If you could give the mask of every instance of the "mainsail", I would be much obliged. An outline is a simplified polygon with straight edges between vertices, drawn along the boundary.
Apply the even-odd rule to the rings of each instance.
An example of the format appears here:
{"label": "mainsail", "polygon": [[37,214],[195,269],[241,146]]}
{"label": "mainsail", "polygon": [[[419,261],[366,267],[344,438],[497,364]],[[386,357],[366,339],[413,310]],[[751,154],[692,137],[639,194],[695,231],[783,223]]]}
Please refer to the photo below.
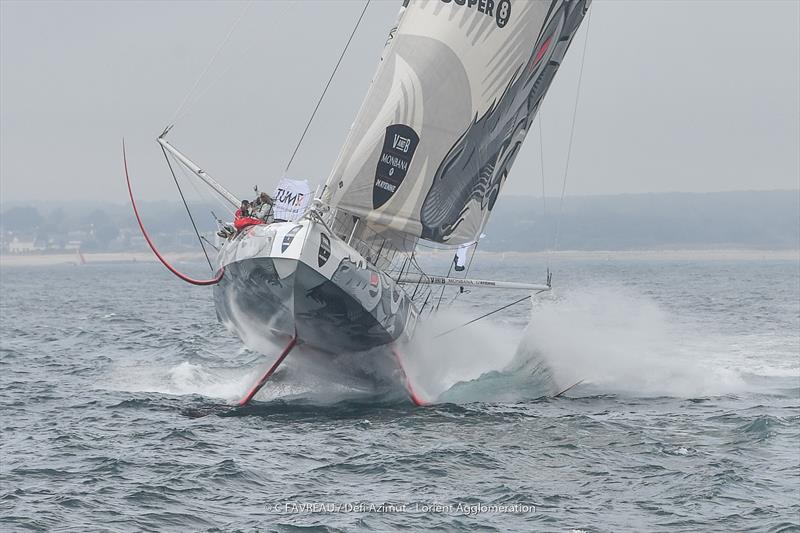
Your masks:
{"label": "mainsail", "polygon": [[459,244],[475,241],[486,222],[531,123],[591,0],[410,0],[392,34],[366,98],[328,180],[323,199],[331,206],[365,220],[368,224],[440,243]]}

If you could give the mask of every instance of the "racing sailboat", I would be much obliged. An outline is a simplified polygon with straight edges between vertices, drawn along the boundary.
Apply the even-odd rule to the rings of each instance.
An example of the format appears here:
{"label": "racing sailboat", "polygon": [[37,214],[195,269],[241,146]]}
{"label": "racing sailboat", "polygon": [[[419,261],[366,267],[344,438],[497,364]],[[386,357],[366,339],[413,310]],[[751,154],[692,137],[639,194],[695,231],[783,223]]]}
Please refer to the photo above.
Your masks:
{"label": "racing sailboat", "polygon": [[[303,216],[291,221],[251,225],[222,243],[217,256],[217,275],[211,280],[192,282],[214,284],[214,301],[220,321],[243,339],[255,333],[269,340],[284,339],[287,347],[240,403],[249,402],[297,343],[332,354],[388,347],[398,354],[398,347],[413,336],[418,320],[433,309],[432,285],[516,288],[531,291],[548,291],[550,283],[533,284],[432,276],[419,266],[414,254],[421,240],[442,247],[470,244],[478,240],[543,99],[586,12],[591,0],[404,0],[367,95],[328,178]],[[168,129],[158,140],[164,151],[210,186],[235,209],[241,201],[165,139]],[[421,404],[409,383],[410,398]]]}

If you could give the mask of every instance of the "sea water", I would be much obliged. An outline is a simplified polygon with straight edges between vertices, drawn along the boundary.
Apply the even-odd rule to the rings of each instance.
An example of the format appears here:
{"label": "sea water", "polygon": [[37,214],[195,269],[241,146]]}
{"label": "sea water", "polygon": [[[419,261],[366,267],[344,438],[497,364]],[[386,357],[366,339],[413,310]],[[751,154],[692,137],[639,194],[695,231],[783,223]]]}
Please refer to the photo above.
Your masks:
{"label": "sea water", "polygon": [[[438,318],[422,323],[417,340],[403,355],[410,379],[433,405],[418,409],[400,389],[371,388],[362,357],[345,355],[333,370],[307,357],[291,358],[247,409],[229,409],[272,359],[248,348],[216,321],[210,289],[187,286],[153,263],[2,267],[0,373],[0,528],[4,530],[209,531],[462,531],[797,531],[800,526],[800,276],[797,259],[757,259],[623,258],[609,256],[552,259],[554,290],[446,335],[440,333],[520,297],[518,292],[476,290],[463,294],[445,293]],[[540,283],[544,276],[543,261],[522,255],[480,256],[470,276]],[[580,381],[564,396],[550,396]],[[181,265],[199,272],[199,263]]]}

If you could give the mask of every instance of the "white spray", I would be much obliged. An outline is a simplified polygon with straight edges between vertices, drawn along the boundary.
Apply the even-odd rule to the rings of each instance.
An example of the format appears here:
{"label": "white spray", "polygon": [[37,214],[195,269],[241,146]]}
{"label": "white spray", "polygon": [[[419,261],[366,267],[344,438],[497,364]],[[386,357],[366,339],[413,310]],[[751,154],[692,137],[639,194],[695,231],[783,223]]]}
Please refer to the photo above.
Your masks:
{"label": "white spray", "polygon": [[735,370],[719,364],[719,345],[713,353],[697,331],[688,331],[680,326],[651,299],[620,288],[570,291],[555,297],[535,300],[531,320],[523,341],[540,353],[552,370],[556,381],[564,387],[583,379],[598,393],[625,393],[649,396],[663,395],[685,397],[710,394],[724,394],[742,389],[743,381]]}

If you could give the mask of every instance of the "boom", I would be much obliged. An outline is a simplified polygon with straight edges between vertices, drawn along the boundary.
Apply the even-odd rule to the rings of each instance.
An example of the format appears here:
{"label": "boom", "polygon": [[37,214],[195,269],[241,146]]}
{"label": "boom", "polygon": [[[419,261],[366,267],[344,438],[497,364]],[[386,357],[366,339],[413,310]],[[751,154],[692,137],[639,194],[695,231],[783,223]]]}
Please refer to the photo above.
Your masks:
{"label": "boom", "polygon": [[547,291],[551,290],[551,285],[488,280],[434,276],[406,275],[401,276],[397,281],[400,283],[415,283],[434,285],[463,286],[500,289],[515,289],[537,291]]}

